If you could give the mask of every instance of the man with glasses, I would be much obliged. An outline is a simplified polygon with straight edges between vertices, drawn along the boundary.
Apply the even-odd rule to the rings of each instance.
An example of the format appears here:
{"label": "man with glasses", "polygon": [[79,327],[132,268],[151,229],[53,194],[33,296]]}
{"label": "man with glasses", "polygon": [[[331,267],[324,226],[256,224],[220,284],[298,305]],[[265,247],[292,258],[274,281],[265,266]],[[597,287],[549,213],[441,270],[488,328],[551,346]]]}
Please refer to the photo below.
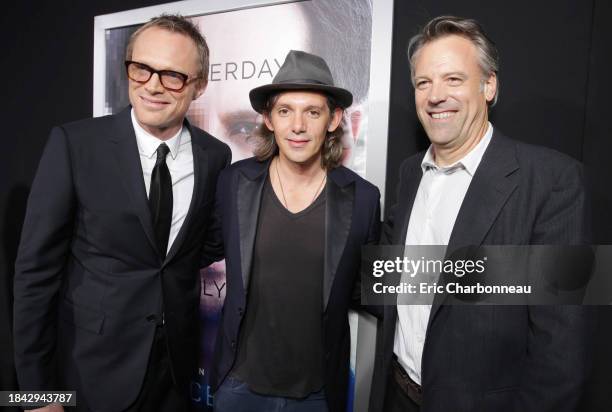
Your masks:
{"label": "man with glasses", "polygon": [[[16,363],[21,391],[75,390],[78,411],[180,411],[189,409],[188,386],[196,362],[199,289],[198,269],[219,256],[219,243],[211,215],[217,175],[231,160],[230,148],[184,119],[191,102],[204,92],[208,75],[208,46],[196,27],[183,17],[165,15],[151,20],[133,34],[127,48],[126,66],[131,106],[116,115],[70,123],[53,129],[33,183],[16,264],[14,320]],[[62,410],[60,405],[49,405],[40,410]]]}

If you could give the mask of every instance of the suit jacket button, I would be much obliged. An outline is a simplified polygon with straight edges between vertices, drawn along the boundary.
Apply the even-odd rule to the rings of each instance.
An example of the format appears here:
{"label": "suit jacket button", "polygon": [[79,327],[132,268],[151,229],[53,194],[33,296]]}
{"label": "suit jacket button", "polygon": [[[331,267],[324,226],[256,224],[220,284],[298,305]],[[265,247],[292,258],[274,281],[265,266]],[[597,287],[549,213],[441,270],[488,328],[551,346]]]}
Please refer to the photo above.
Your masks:
{"label": "suit jacket button", "polygon": [[236,347],[236,342],[237,341],[233,340],[231,342],[231,347],[234,348]]}
{"label": "suit jacket button", "polygon": [[243,308],[238,308],[238,309],[237,311],[239,316],[243,316]]}

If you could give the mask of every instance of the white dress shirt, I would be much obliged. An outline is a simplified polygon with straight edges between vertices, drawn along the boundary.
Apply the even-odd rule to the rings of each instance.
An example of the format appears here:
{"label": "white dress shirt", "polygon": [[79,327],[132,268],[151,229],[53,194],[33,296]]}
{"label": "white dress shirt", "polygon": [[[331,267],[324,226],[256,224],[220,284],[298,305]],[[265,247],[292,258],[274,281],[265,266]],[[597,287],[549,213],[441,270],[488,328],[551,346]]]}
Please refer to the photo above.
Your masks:
{"label": "white dress shirt", "polygon": [[157,157],[156,152],[159,145],[165,143],[170,151],[166,158],[166,162],[171,176],[172,184],[173,204],[172,219],[168,242],[167,252],[169,251],[188,213],[194,189],[194,171],[193,156],[190,132],[184,127],[170,139],[163,141],[155,137],[143,129],[137,121],[132,108],[131,116],[137,142],[147,196],[149,196],[151,178]]}
{"label": "white dress shirt", "polygon": [[[430,146],[421,163],[423,174],[413,205],[407,230],[405,245],[448,245],[449,239],[462,203],[473,176],[492,137],[493,127],[489,122],[487,131],[479,143],[464,157],[450,166],[440,167],[435,164],[432,147]],[[394,344],[394,350],[399,362],[415,383],[421,384],[421,362],[427,326],[432,305],[397,305],[398,314]]]}

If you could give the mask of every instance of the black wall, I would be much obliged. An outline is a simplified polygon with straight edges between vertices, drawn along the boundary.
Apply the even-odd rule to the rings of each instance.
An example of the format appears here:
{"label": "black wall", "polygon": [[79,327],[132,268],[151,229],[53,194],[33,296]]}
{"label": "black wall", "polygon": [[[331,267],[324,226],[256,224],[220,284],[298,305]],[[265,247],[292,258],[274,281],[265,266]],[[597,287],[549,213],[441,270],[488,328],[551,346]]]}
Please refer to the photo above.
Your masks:
{"label": "black wall", "polygon": [[[611,55],[611,37],[605,23],[612,21],[612,6],[608,0],[567,0],[547,1],[517,0],[512,2],[464,0],[415,1],[395,0],[395,6],[387,178],[386,208],[394,201],[398,167],[402,159],[427,147],[427,141],[416,118],[405,50],[409,38],[427,19],[440,14],[455,14],[478,19],[498,45],[502,59],[500,75],[501,89],[500,99],[491,116],[494,125],[511,137],[555,148],[584,162],[591,177],[596,242],[612,244],[612,193],[609,182],[612,177],[612,162],[607,159],[612,151],[610,119],[612,88],[610,79]],[[93,52],[93,16],[157,4],[166,1],[114,0],[84,2],[76,1],[14,2],[5,4],[0,19],[0,29],[4,40],[1,89],[2,146],[0,164],[0,232],[2,236],[0,251],[0,388],[15,388],[11,353],[10,314],[13,264],[28,192],[42,149],[51,126],[92,115]],[[612,312],[604,309],[598,335],[598,360],[585,410],[601,410],[612,380],[608,377],[612,359],[608,352],[612,345],[612,337],[606,325],[612,325]]]}

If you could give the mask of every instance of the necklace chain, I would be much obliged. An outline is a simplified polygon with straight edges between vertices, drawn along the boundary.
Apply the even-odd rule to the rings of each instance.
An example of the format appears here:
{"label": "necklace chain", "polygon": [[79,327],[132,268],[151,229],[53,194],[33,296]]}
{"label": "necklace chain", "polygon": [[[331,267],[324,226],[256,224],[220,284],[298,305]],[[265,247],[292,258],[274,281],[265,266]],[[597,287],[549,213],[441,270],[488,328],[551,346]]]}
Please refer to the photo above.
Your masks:
{"label": "necklace chain", "polygon": [[[289,209],[284,190],[281,178],[279,173],[278,166],[279,160],[277,157],[275,164],[275,168],[277,177],[281,191],[285,208]],[[316,190],[310,203],[309,206],[314,202],[326,179],[326,175],[324,172],[323,178],[320,183]]]}

